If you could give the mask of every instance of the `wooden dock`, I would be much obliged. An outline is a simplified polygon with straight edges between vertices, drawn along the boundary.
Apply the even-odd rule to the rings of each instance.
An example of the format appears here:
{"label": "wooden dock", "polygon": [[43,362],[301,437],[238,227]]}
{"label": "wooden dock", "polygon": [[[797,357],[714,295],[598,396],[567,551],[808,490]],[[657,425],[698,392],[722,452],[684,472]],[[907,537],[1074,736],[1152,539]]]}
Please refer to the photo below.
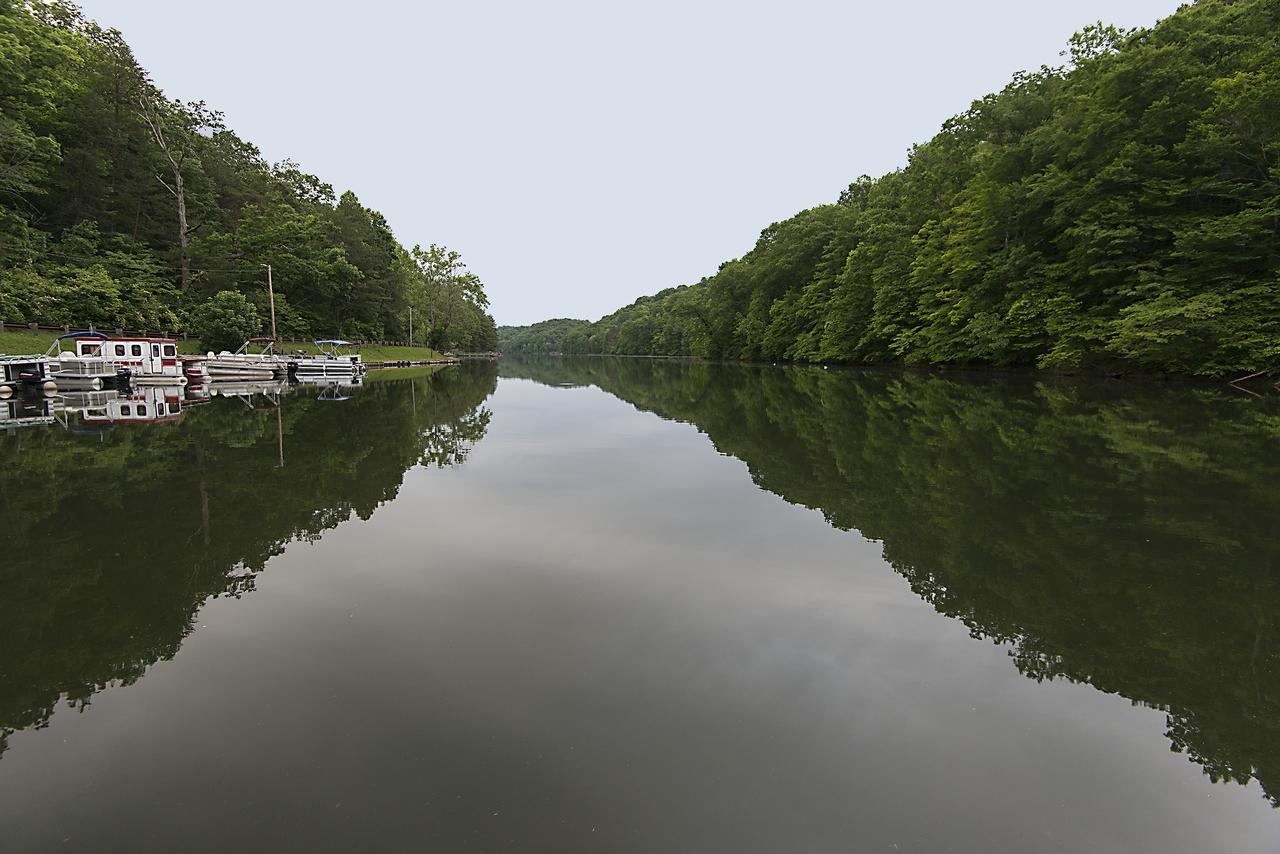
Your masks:
{"label": "wooden dock", "polygon": [[460,364],[461,360],[456,358],[444,358],[446,359],[423,360],[402,360],[368,361],[362,363],[369,368],[386,368],[427,366],[438,365],[449,365]]}

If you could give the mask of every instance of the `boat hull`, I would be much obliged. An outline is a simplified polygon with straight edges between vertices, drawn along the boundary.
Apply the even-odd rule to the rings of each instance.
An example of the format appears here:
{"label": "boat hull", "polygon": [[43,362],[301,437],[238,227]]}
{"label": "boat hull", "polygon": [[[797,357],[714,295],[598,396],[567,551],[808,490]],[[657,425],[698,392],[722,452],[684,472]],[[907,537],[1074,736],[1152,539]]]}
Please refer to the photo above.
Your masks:
{"label": "boat hull", "polygon": [[[61,374],[56,373],[51,376],[60,388],[74,390],[101,390],[106,383],[106,378],[98,376],[92,376]],[[110,375],[113,379],[115,374]]]}
{"label": "boat hull", "polygon": [[228,355],[208,358],[204,363],[204,371],[210,381],[269,379],[288,376],[289,363],[277,358],[265,358],[247,357],[228,354]]}
{"label": "boat hull", "polygon": [[130,380],[130,385],[161,386],[184,386],[188,384],[188,378],[184,375],[160,374],[134,374]]}
{"label": "boat hull", "polygon": [[276,377],[276,372],[269,368],[257,368],[246,366],[226,366],[228,367],[209,368],[206,373],[210,381],[217,382],[221,381],[252,380],[257,379],[270,380]]}
{"label": "boat hull", "polygon": [[50,361],[50,376],[61,388],[80,390],[97,390],[121,380],[122,375],[113,364],[101,359],[77,358],[69,358],[64,356]]}
{"label": "boat hull", "polygon": [[304,367],[300,366],[295,370],[295,374],[299,379],[312,378],[348,378],[360,372],[352,366],[327,365],[329,366],[310,366]]}
{"label": "boat hull", "polygon": [[299,359],[292,363],[293,374],[300,380],[329,379],[341,379],[361,376],[365,371],[365,366],[359,359],[318,357]]}

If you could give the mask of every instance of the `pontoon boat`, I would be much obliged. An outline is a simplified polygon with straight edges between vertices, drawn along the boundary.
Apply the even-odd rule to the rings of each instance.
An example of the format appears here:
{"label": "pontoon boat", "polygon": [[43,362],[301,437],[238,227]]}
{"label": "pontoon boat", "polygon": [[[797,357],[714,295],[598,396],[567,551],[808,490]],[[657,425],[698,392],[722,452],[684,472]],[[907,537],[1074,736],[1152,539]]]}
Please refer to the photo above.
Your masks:
{"label": "pontoon boat", "polygon": [[[50,359],[50,374],[60,387],[66,389],[97,390],[106,385],[120,381],[127,382],[130,372],[116,364],[107,361],[101,354],[103,342],[109,340],[107,335],[96,332],[76,332],[59,336],[44,355]],[[69,340],[76,342],[73,350],[63,351],[63,342]]]}

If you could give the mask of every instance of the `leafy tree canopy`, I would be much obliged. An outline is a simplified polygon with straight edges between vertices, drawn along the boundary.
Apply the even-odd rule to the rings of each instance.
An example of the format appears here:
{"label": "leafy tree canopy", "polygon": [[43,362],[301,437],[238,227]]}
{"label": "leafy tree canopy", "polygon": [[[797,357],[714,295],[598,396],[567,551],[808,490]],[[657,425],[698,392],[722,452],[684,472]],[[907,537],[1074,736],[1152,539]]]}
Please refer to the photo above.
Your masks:
{"label": "leafy tree canopy", "polygon": [[766,227],[752,250],[699,283],[641,299],[595,323],[503,329],[502,349],[550,352],[701,356],[710,358],[1039,367],[1072,370],[1126,370],[1216,376],[1280,367],[1280,41],[1280,5],[1271,0],[1198,0],[1148,29],[1124,31],[1098,23],[1072,37],[1065,66],[1018,74],[1002,91],[977,100],[930,140],[912,149],[905,167],[878,179],[859,178],[837,200]]}
{"label": "leafy tree canopy", "polygon": [[261,324],[256,307],[237,291],[221,291],[191,312],[191,327],[205,346],[214,351],[235,350],[247,339],[255,335]]}
{"label": "leafy tree canopy", "polygon": [[175,330],[190,325],[192,311],[220,292],[240,292],[266,316],[265,265],[271,264],[282,334],[408,340],[410,304],[437,300],[450,330],[431,329],[429,318],[416,311],[415,339],[478,349],[491,347],[496,333],[480,281],[473,274],[463,289],[428,283],[379,213],[364,206],[352,191],[336,195],[333,187],[289,161],[269,165],[257,148],[226,127],[222,113],[203,103],[168,100],[138,63],[119,32],[101,29],[68,0],[0,0],[0,320]]}

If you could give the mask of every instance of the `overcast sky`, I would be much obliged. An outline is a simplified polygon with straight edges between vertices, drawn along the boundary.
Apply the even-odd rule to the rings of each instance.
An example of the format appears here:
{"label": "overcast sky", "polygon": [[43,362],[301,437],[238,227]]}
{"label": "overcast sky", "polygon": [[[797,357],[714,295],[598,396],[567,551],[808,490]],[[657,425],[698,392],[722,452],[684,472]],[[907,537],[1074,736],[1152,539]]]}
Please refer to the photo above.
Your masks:
{"label": "overcast sky", "polygon": [[154,79],[172,97],[204,100],[225,112],[229,125],[273,161],[288,158],[385,214],[401,243],[440,243],[457,250],[485,281],[498,323],[526,323],[553,317],[598,318],[644,294],[697,280],[750,249],[763,226],[834,198],[858,174],[878,175],[903,164],[908,147],[933,135],[943,121],[982,95],[1001,88],[1015,71],[1055,63],[1072,32],[1098,18],[1124,26],[1148,25],[1176,9],[1174,0],[972,0],[968,2],[594,2],[329,2],[325,0],[225,0],[202,4],[155,0],[84,0],[83,7],[98,23],[120,29]]}

